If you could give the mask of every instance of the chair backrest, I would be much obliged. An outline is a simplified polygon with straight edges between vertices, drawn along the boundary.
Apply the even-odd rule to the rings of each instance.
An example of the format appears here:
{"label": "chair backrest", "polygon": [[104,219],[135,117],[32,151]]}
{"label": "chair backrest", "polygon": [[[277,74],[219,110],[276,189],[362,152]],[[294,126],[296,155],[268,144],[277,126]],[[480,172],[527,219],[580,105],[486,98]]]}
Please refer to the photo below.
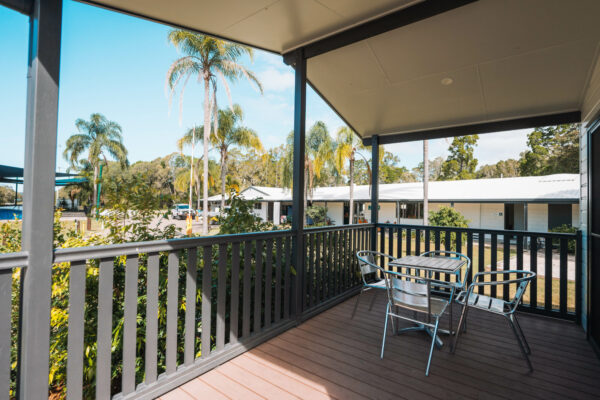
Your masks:
{"label": "chair backrest", "polygon": [[431,313],[431,283],[430,279],[419,275],[414,275],[410,273],[402,273],[391,271],[384,271],[384,274],[390,306],[397,306],[416,311],[422,312]]}
{"label": "chair backrest", "polygon": [[378,254],[377,252],[365,250],[357,251],[357,256],[360,269],[362,275],[364,280],[365,275],[367,275],[375,273],[381,269],[376,263],[376,257]]}
{"label": "chair backrest", "polygon": [[447,250],[433,250],[421,254],[421,256],[438,257],[445,257],[460,260],[464,260],[464,264],[459,271],[458,279],[462,284],[464,288],[466,288],[467,282],[471,267],[471,261],[469,257],[461,253],[453,251]]}
{"label": "chair backrest", "polygon": [[511,300],[508,304],[512,312],[514,312],[520,303],[528,285],[530,281],[536,278],[537,273],[530,271],[510,270],[512,271],[505,271],[506,273],[511,274],[515,274],[517,278],[505,280],[504,283],[505,285],[504,290],[508,290],[511,284],[517,284],[517,288],[515,294]]}

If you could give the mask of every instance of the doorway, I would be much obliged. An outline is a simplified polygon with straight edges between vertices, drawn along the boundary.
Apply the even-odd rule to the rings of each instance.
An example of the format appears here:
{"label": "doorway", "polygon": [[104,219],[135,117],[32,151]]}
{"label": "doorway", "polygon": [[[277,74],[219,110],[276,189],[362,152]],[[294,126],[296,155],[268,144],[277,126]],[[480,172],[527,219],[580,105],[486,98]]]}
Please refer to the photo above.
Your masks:
{"label": "doorway", "polygon": [[504,230],[526,230],[525,215],[525,203],[506,203],[504,206]]}

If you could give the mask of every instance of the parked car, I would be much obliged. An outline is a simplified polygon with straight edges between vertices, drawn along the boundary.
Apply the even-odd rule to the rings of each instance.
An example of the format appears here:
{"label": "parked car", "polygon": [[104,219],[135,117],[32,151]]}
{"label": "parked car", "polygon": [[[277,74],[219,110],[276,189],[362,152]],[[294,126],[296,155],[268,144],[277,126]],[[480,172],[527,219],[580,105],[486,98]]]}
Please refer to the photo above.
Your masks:
{"label": "parked car", "polygon": [[178,219],[183,220],[187,218],[188,214],[191,214],[192,218],[196,216],[196,211],[193,209],[190,210],[188,204],[176,204],[171,211],[171,215],[174,219]]}

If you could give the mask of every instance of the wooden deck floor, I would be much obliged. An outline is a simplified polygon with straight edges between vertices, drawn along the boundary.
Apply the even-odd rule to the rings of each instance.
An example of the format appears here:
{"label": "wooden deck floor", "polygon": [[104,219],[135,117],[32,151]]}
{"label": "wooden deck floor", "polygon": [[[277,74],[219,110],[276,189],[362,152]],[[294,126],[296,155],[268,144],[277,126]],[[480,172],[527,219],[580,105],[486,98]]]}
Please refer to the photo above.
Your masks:
{"label": "wooden deck floor", "polygon": [[350,319],[354,298],[331,309],[164,395],[161,399],[285,399],[292,398],[315,399],[409,399],[428,398],[451,399],[475,398],[494,399],[500,398],[579,399],[600,398],[600,362],[587,342],[581,328],[571,323],[527,315],[519,315],[521,324],[531,346],[534,372],[529,373],[508,324],[500,317],[474,311],[470,314],[468,330],[454,355],[450,354],[448,344],[434,353],[430,376],[425,378],[424,372],[429,343],[424,335],[418,332],[387,337],[385,359],[379,358],[384,318],[385,299],[383,293],[378,298],[372,311],[368,312],[369,301],[364,297],[355,318]]}

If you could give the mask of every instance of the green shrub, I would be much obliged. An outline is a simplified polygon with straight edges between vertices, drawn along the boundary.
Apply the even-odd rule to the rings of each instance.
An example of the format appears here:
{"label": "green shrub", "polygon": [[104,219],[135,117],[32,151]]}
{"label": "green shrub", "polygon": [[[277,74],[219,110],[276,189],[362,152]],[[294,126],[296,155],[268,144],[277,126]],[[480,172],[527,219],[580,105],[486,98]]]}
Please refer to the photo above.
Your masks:
{"label": "green shrub", "polygon": [[[469,221],[459,212],[452,207],[442,206],[439,210],[430,212],[429,219],[429,226],[449,227],[467,228]],[[457,233],[451,231],[450,238],[451,250],[456,250],[456,243]],[[445,237],[446,233],[444,231],[436,233],[440,235],[440,243],[445,243]],[[466,240],[466,234],[462,233],[461,236],[461,240],[464,244]]]}
{"label": "green shrub", "polygon": [[[579,230],[577,228],[567,224],[564,224],[557,227],[550,229],[550,232],[561,233],[575,233]],[[574,254],[576,251],[576,240],[568,240],[567,245],[568,252]],[[552,241],[555,248],[559,248],[560,244],[560,240],[556,239]]]}
{"label": "green shrub", "polygon": [[323,206],[313,206],[315,205],[307,207],[306,214],[309,218],[311,218],[314,226],[321,226],[328,225],[327,208]]}

